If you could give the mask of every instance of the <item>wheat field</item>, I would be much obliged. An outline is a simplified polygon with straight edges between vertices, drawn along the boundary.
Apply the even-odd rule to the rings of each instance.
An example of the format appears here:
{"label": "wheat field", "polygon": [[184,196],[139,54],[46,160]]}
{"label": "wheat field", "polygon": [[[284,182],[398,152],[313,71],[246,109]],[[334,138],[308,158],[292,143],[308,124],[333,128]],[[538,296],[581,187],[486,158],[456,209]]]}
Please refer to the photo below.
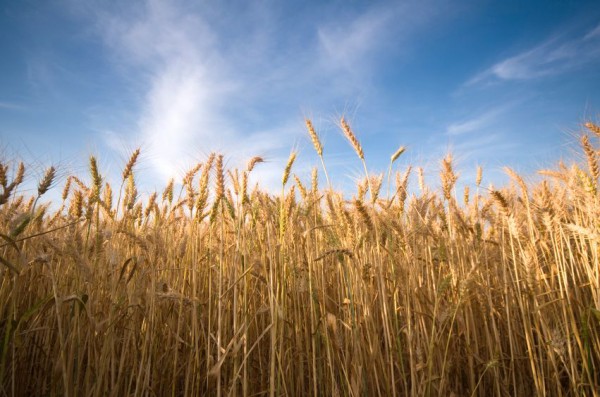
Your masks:
{"label": "wheat field", "polygon": [[[501,189],[482,186],[483,169],[459,191],[451,156],[441,160],[440,188],[426,186],[421,168],[392,171],[404,147],[391,154],[388,173],[369,174],[365,154],[350,125],[342,118],[339,125],[366,173],[351,195],[331,190],[320,137],[307,119],[307,132],[321,161],[308,182],[294,174],[295,151],[282,171],[281,194],[270,194],[248,183],[253,168],[267,166],[259,156],[251,159],[245,169],[226,169],[222,154],[213,154],[176,182],[142,200],[136,186],[137,149],[123,168],[122,178],[111,185],[91,156],[88,175],[71,175],[58,187],[55,168],[48,168],[32,198],[19,194],[27,167],[4,159],[0,164],[0,278],[0,381],[2,395],[73,396],[172,396],[187,395],[246,396],[588,396],[600,394],[600,204],[598,155],[600,127],[588,122],[580,142],[583,161],[539,171],[541,183],[531,184],[507,167],[510,183]],[[49,189],[62,189],[62,201],[51,205],[42,200]]]}

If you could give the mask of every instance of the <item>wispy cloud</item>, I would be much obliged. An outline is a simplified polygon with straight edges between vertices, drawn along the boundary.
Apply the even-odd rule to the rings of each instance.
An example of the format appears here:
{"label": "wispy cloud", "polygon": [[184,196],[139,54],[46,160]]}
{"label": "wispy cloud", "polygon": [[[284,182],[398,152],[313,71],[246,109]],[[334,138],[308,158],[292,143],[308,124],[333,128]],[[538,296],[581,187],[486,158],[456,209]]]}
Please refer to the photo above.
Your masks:
{"label": "wispy cloud", "polygon": [[16,103],[6,102],[0,102],[0,109],[15,110],[24,110],[27,108],[24,106]]}
{"label": "wispy cloud", "polygon": [[[337,13],[325,12],[313,18],[311,14],[301,15],[293,27],[282,25],[280,14],[260,2],[246,6],[243,18],[231,17],[225,6],[204,5],[200,7],[185,1],[164,2],[155,0],[139,0],[132,8],[122,4],[118,10],[99,7],[86,12],[94,21],[116,69],[126,76],[139,101],[132,106],[135,134],[130,140],[143,143],[153,170],[166,179],[180,171],[199,154],[218,150],[244,159],[257,154],[269,156],[275,161],[284,163],[291,147],[298,143],[300,134],[305,134],[302,118],[303,111],[328,104],[330,111],[349,100],[355,100],[368,84],[364,82],[375,66],[374,58],[384,52],[385,43],[391,39],[408,41],[416,29],[437,14],[420,7],[399,6],[369,7],[362,12]],[[107,145],[118,146],[118,132],[105,133]]]}
{"label": "wispy cloud", "polygon": [[336,70],[345,70],[350,72],[371,64],[375,61],[373,57],[385,56],[385,49],[390,43],[394,44],[395,55],[405,55],[397,51],[404,46],[408,50],[414,44],[409,41],[420,28],[426,27],[431,29],[433,19],[445,14],[446,18],[458,9],[449,9],[442,3],[428,0],[419,2],[410,1],[374,5],[357,14],[335,14],[330,18],[320,23],[317,28],[319,48],[318,54],[324,68]]}
{"label": "wispy cloud", "polygon": [[494,125],[492,124],[496,122],[507,112],[523,101],[522,99],[518,100],[514,100],[500,105],[497,105],[480,112],[477,116],[451,122],[446,128],[446,135],[451,136],[460,136],[464,134],[469,134],[475,132],[484,132]]}
{"label": "wispy cloud", "polygon": [[[247,31],[233,26],[225,32],[220,25],[227,24],[225,12],[206,7],[195,9],[193,5],[184,1],[166,2],[144,0],[136,3],[135,10],[126,8],[117,10],[98,8],[85,12],[95,20],[97,30],[108,48],[108,54],[116,69],[124,75],[139,99],[132,106],[135,133],[120,133],[114,128],[104,131],[105,144],[117,150],[126,150],[133,146],[142,145],[153,172],[164,179],[178,175],[188,166],[212,151],[221,151],[233,157],[234,165],[243,164],[248,156],[258,154],[269,156],[284,147],[289,150],[291,137],[295,132],[288,119],[282,120],[273,110],[268,116],[272,119],[271,126],[277,131],[268,131],[256,121],[255,110],[274,98],[267,98],[269,87],[267,80],[274,76],[264,74],[264,69],[274,62],[279,71],[294,72],[278,59],[270,57],[269,46],[262,32],[251,30],[258,27],[268,30],[270,21],[259,8],[253,12],[257,23],[262,19],[262,24]],[[303,125],[298,121],[298,131]]]}
{"label": "wispy cloud", "polygon": [[570,39],[563,36],[553,37],[530,49],[501,61],[475,76],[466,83],[467,86],[482,83],[487,83],[502,80],[528,80],[563,73],[593,62],[600,60],[600,25],[584,33]]}
{"label": "wispy cloud", "polygon": [[213,45],[214,36],[207,23],[199,17],[186,14],[169,3],[148,1],[141,12],[121,14],[102,13],[99,28],[109,47],[116,56],[116,61],[130,73],[139,73],[137,82],[142,88],[142,97],[137,116],[138,133],[135,139],[144,143],[154,169],[165,178],[175,175],[200,145],[209,150],[225,144],[228,136],[227,126],[222,125],[217,110],[231,90],[231,84],[219,74],[219,56]]}
{"label": "wispy cloud", "polygon": [[354,18],[344,19],[337,21],[332,21],[318,28],[318,37],[324,64],[333,69],[345,69],[350,70],[364,64],[367,56],[375,50],[389,24],[393,20],[392,15],[394,13],[386,12],[382,9],[375,9]]}
{"label": "wispy cloud", "polygon": [[468,133],[480,131],[483,127],[487,126],[503,111],[499,109],[495,109],[482,114],[483,115],[463,121],[451,123],[446,129],[446,134],[452,136],[460,135]]}
{"label": "wispy cloud", "polygon": [[584,40],[590,40],[598,38],[600,35],[600,24],[598,24],[595,28],[590,31],[584,36]]}

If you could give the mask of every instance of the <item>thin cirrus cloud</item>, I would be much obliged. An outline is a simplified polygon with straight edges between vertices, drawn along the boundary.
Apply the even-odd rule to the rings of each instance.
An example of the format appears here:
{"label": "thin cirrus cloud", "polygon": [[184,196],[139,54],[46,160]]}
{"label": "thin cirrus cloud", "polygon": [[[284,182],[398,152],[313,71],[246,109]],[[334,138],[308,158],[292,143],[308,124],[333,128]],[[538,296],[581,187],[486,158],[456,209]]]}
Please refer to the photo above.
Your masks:
{"label": "thin cirrus cloud", "polygon": [[466,120],[451,123],[446,129],[446,135],[451,136],[456,136],[474,132],[481,132],[482,129],[490,125],[503,113],[507,110],[506,106],[502,106],[488,111],[479,116]]}
{"label": "thin cirrus cloud", "polygon": [[[303,133],[302,114],[304,110],[360,95],[365,89],[365,79],[375,66],[373,58],[381,53],[381,47],[372,44],[385,42],[387,36],[393,35],[395,40],[408,40],[413,32],[433,17],[434,12],[424,12],[399,28],[394,28],[393,21],[415,10],[404,7],[372,7],[366,13],[330,14],[306,20],[299,33],[281,26],[277,13],[257,6],[244,16],[244,29],[232,27],[230,17],[223,16],[223,10],[209,10],[205,12],[190,12],[190,5],[184,2],[163,2],[148,0],[134,10],[95,9],[92,13],[97,29],[117,70],[128,76],[135,76],[132,86],[139,91],[139,101],[134,115],[136,135],[124,138],[135,142],[127,145],[120,144],[123,140],[116,131],[105,132],[106,143],[118,151],[142,141],[152,168],[165,180],[184,170],[186,164],[194,160],[193,153],[223,150],[230,156],[239,157],[237,164],[243,163],[248,156],[268,153],[277,162],[284,162],[291,147],[295,145]],[[269,123],[256,122],[257,117],[266,108],[268,112]],[[280,50],[283,45],[294,57],[282,56]],[[318,90],[307,92],[306,86],[314,86],[318,81]],[[302,36],[302,40],[294,40],[294,34]],[[211,20],[211,12],[219,16]],[[279,32],[282,36],[264,32]]]}
{"label": "thin cirrus cloud", "polygon": [[7,102],[0,102],[0,109],[15,110],[23,110],[26,108],[23,106],[15,103]]}
{"label": "thin cirrus cloud", "polygon": [[562,73],[573,70],[597,60],[600,58],[600,24],[584,34],[573,38],[553,37],[530,49],[501,61],[475,76],[466,83],[467,86],[484,83],[490,83],[495,81],[528,80]]}
{"label": "thin cirrus cloud", "polygon": [[520,105],[527,100],[527,96],[507,101],[501,104],[495,104],[490,106],[486,109],[470,113],[478,116],[465,118],[450,122],[445,129],[445,136],[461,138],[465,134],[465,138],[472,139],[472,133],[483,133],[496,125],[504,119],[506,115],[511,113]]}
{"label": "thin cirrus cloud", "polygon": [[[442,3],[428,0],[419,2],[410,1],[405,2],[374,4],[363,12],[352,15],[341,15],[335,14],[320,23],[316,27],[318,38],[318,47],[315,52],[319,61],[318,66],[323,72],[335,75],[340,71],[344,71],[347,77],[358,76],[362,78],[386,55],[386,48],[393,48],[394,55],[401,57],[410,51],[415,45],[413,40],[418,33],[426,29],[430,29],[432,24],[438,19],[442,17],[448,18],[459,12],[460,7],[447,7]],[[365,80],[361,79],[360,84],[365,85]]]}
{"label": "thin cirrus cloud", "polygon": [[318,35],[322,58],[326,67],[333,69],[345,69],[350,71],[358,65],[364,64],[364,56],[373,51],[374,45],[383,34],[392,19],[392,14],[390,10],[374,9],[352,20],[348,25],[342,21],[337,23],[333,22],[323,26],[318,29]]}

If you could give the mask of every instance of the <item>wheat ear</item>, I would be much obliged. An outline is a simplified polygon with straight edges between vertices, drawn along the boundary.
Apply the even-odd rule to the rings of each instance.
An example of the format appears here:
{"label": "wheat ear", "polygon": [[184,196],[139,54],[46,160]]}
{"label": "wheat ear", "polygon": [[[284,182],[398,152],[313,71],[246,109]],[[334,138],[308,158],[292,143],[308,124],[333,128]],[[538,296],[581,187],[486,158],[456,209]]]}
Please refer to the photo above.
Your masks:
{"label": "wheat ear", "polygon": [[247,165],[247,171],[250,172],[253,170],[256,165],[256,164],[264,162],[264,160],[263,158],[259,156],[254,156],[256,157],[251,158]]}
{"label": "wheat ear", "polygon": [[55,168],[51,166],[46,171],[41,181],[39,182],[38,187],[38,196],[41,196],[48,191],[54,179],[55,175]]}
{"label": "wheat ear", "polygon": [[340,124],[345,136],[351,144],[359,158],[364,161],[364,153],[361,145],[357,138],[344,118],[342,117],[340,121]]}
{"label": "wheat ear", "polygon": [[140,153],[140,148],[137,148],[132,154],[129,159],[123,171],[122,176],[123,181],[127,179],[132,171],[133,168],[137,161],[138,157]]}
{"label": "wheat ear", "polygon": [[599,166],[598,165],[597,156],[592,146],[589,141],[588,135],[583,135],[581,139],[581,143],[587,159],[588,165],[589,170],[593,180],[594,185],[596,185],[600,174]]}
{"label": "wheat ear", "polygon": [[391,182],[390,184],[393,163],[404,153],[406,149],[404,146],[400,146],[391,156],[390,159],[390,163],[388,171],[388,178],[387,182],[388,186],[388,199],[389,201],[390,194]]}
{"label": "wheat ear", "polygon": [[289,178],[290,172],[294,162],[297,156],[297,152],[293,151],[292,150],[289,157],[286,165],[282,179],[282,185],[284,185],[285,186]]}
{"label": "wheat ear", "polygon": [[310,120],[306,118],[305,122],[314,147],[319,157],[324,171],[328,186],[331,190],[331,185],[329,179],[326,169],[323,156],[323,147],[319,138]]}
{"label": "wheat ear", "polygon": [[585,127],[595,134],[596,136],[600,138],[600,126],[597,125],[591,122],[587,122],[585,125]]}

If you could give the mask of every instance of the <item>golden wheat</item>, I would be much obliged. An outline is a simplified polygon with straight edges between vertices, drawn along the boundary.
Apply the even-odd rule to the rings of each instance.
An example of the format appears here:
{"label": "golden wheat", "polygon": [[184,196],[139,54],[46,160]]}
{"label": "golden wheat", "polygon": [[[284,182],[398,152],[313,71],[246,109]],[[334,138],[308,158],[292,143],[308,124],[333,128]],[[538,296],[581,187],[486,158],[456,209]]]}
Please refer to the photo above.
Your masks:
{"label": "golden wheat", "polygon": [[[90,187],[74,175],[69,176],[57,206],[35,202],[53,186],[57,171],[50,166],[31,195],[17,189],[24,179],[25,165],[0,162],[0,388],[5,395],[163,395],[362,395],[549,396],[596,395],[599,388],[600,349],[598,255],[597,149],[589,138],[582,138],[583,164],[563,165],[541,171],[541,183],[533,183],[507,167],[511,182],[507,187],[482,189],[482,167],[477,167],[476,192],[459,182],[450,155],[442,160],[440,188],[426,187],[423,168],[417,167],[419,190],[409,184],[412,167],[395,172],[395,194],[386,200],[379,195],[384,174],[368,173],[358,139],[349,139],[365,168],[354,195],[319,187],[317,167],[312,169],[310,190],[292,170],[298,155],[293,150],[283,170],[281,195],[270,194],[256,185],[248,192],[249,174],[263,158],[255,157],[242,169],[227,169],[223,155],[211,154],[205,163],[193,167],[184,179],[185,195],[174,197],[174,180],[168,182],[159,201],[156,191],[141,201],[132,162],[123,172],[123,201],[113,209],[111,184],[100,175],[95,157],[89,159]],[[462,200],[454,199],[454,189],[464,187]],[[390,158],[390,165],[398,160],[397,150]],[[342,118],[345,135],[351,129]]]}

